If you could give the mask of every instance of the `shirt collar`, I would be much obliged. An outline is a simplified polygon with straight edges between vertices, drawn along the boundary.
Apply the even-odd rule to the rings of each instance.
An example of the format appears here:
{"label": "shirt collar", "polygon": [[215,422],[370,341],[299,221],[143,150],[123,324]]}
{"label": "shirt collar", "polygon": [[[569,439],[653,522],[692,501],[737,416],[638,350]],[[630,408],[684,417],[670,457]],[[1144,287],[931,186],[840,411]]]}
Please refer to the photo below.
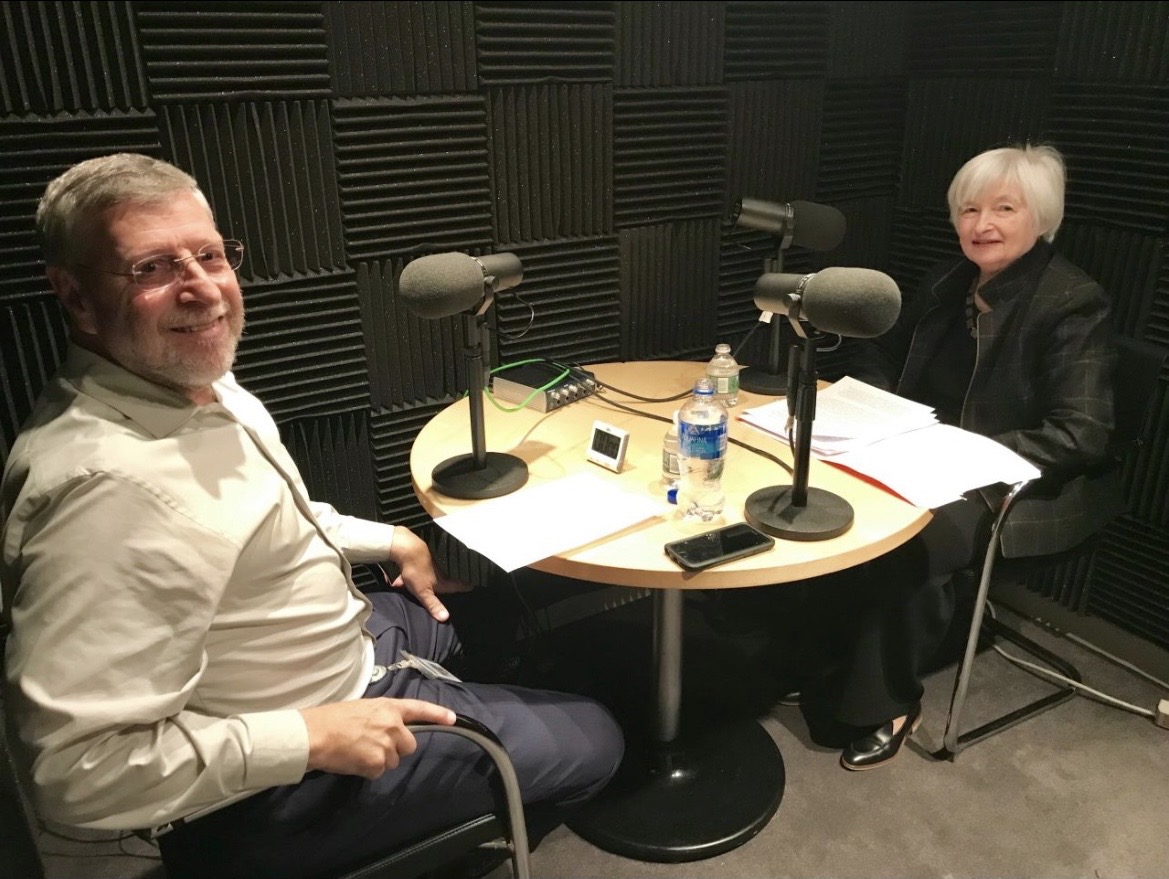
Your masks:
{"label": "shirt collar", "polygon": [[[93,352],[71,343],[61,369],[61,376],[80,392],[103,402],[138,424],[156,438],[170,436],[182,427],[202,409],[180,393],[152,382]],[[218,397],[221,396],[217,381],[213,386]]]}

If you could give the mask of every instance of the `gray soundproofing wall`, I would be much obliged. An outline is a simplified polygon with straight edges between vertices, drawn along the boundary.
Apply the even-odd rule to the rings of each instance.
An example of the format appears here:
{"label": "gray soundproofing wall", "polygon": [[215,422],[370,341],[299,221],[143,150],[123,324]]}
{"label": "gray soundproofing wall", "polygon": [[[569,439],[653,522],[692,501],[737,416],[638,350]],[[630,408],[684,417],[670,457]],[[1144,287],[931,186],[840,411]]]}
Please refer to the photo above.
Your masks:
{"label": "gray soundproofing wall", "polygon": [[[1067,220],[1056,244],[1111,291],[1120,332],[1169,345],[1169,3],[1082,2],[573,2],[477,3],[449,2],[7,2],[0,7],[0,451],[3,456],[64,351],[64,325],[45,281],[32,229],[35,205],[47,181],[78,160],[115,151],[137,151],[171,160],[200,179],[224,232],[244,240],[248,325],[236,372],[271,408],[314,494],[356,514],[432,530],[411,489],[408,461],[412,439],[431,416],[468,389],[459,320],[420,321],[401,307],[396,286],[404,264],[425,253],[515,251],[524,261],[523,302],[505,293],[492,313],[491,365],[543,355],[585,363],[627,359],[707,359],[717,341],[738,345],[758,322],[750,291],[776,241],[730,223],[736,199],[812,200],[835,205],[848,217],[848,237],[833,253],[784,252],[788,272],[851,264],[885,270],[909,293],[927,265],[959,253],[943,200],[951,174],[973,153],[1011,140],[1045,140],[1063,149],[1070,169]],[[1094,558],[1036,586],[1054,601],[1097,615],[1166,648],[1169,640],[1169,409],[1164,375],[1152,404],[1151,440],[1127,465],[1131,511],[1114,525]],[[490,566],[433,532],[429,536],[460,575],[481,580]],[[853,343],[820,358],[825,377],[844,375]],[[752,335],[741,359],[765,363],[767,331]]]}

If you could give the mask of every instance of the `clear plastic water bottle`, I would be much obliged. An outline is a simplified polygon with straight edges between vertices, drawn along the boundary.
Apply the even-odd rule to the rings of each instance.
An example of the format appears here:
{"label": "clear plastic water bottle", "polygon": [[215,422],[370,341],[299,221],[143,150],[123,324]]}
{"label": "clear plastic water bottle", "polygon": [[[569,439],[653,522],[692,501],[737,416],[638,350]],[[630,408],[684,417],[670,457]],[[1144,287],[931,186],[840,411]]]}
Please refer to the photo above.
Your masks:
{"label": "clear plastic water bottle", "polygon": [[661,481],[664,488],[668,490],[677,488],[680,474],[678,456],[679,445],[678,422],[678,411],[674,411],[671,424],[664,436],[662,450],[662,474]]}
{"label": "clear plastic water bottle", "polygon": [[716,395],[728,409],[737,405],[739,401],[739,373],[741,368],[731,353],[730,345],[725,343],[718,343],[715,349],[715,355],[708,364],[706,370],[706,375],[714,382]]}
{"label": "clear plastic water bottle", "polygon": [[678,506],[685,518],[708,521],[722,514],[725,503],[725,494],[721,483],[727,451],[728,412],[715,395],[715,384],[705,376],[696,382],[693,395],[679,410],[679,471]]}

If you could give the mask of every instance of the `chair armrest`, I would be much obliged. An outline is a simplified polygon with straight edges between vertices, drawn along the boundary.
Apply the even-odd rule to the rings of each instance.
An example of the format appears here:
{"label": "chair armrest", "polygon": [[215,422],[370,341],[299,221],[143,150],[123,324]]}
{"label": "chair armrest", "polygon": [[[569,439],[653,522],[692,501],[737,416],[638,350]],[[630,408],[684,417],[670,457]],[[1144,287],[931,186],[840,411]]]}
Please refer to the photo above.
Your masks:
{"label": "chair armrest", "polygon": [[411,733],[441,733],[458,735],[473,742],[485,751],[495,764],[504,789],[510,834],[515,853],[516,879],[528,879],[528,840],[521,791],[515,771],[507,751],[494,733],[480,722],[463,715],[456,715],[455,725],[427,724],[408,724]]}

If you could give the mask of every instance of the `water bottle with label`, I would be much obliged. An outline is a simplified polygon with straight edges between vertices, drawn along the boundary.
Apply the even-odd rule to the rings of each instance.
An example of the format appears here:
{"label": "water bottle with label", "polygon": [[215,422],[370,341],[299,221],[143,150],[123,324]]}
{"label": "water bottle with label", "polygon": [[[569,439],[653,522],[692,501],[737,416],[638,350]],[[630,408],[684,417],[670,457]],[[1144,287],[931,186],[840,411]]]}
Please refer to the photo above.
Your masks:
{"label": "water bottle with label", "polygon": [[707,365],[706,374],[714,383],[716,396],[728,409],[738,404],[739,400],[739,373],[741,368],[732,355],[730,345],[725,343],[719,343],[715,349],[715,355]]}
{"label": "water bottle with label", "polygon": [[727,451],[728,419],[727,409],[716,399],[714,382],[705,377],[696,382],[692,396],[679,410],[679,478],[678,506],[685,518],[704,521],[709,521],[722,514],[725,503],[725,494],[721,483]]}

